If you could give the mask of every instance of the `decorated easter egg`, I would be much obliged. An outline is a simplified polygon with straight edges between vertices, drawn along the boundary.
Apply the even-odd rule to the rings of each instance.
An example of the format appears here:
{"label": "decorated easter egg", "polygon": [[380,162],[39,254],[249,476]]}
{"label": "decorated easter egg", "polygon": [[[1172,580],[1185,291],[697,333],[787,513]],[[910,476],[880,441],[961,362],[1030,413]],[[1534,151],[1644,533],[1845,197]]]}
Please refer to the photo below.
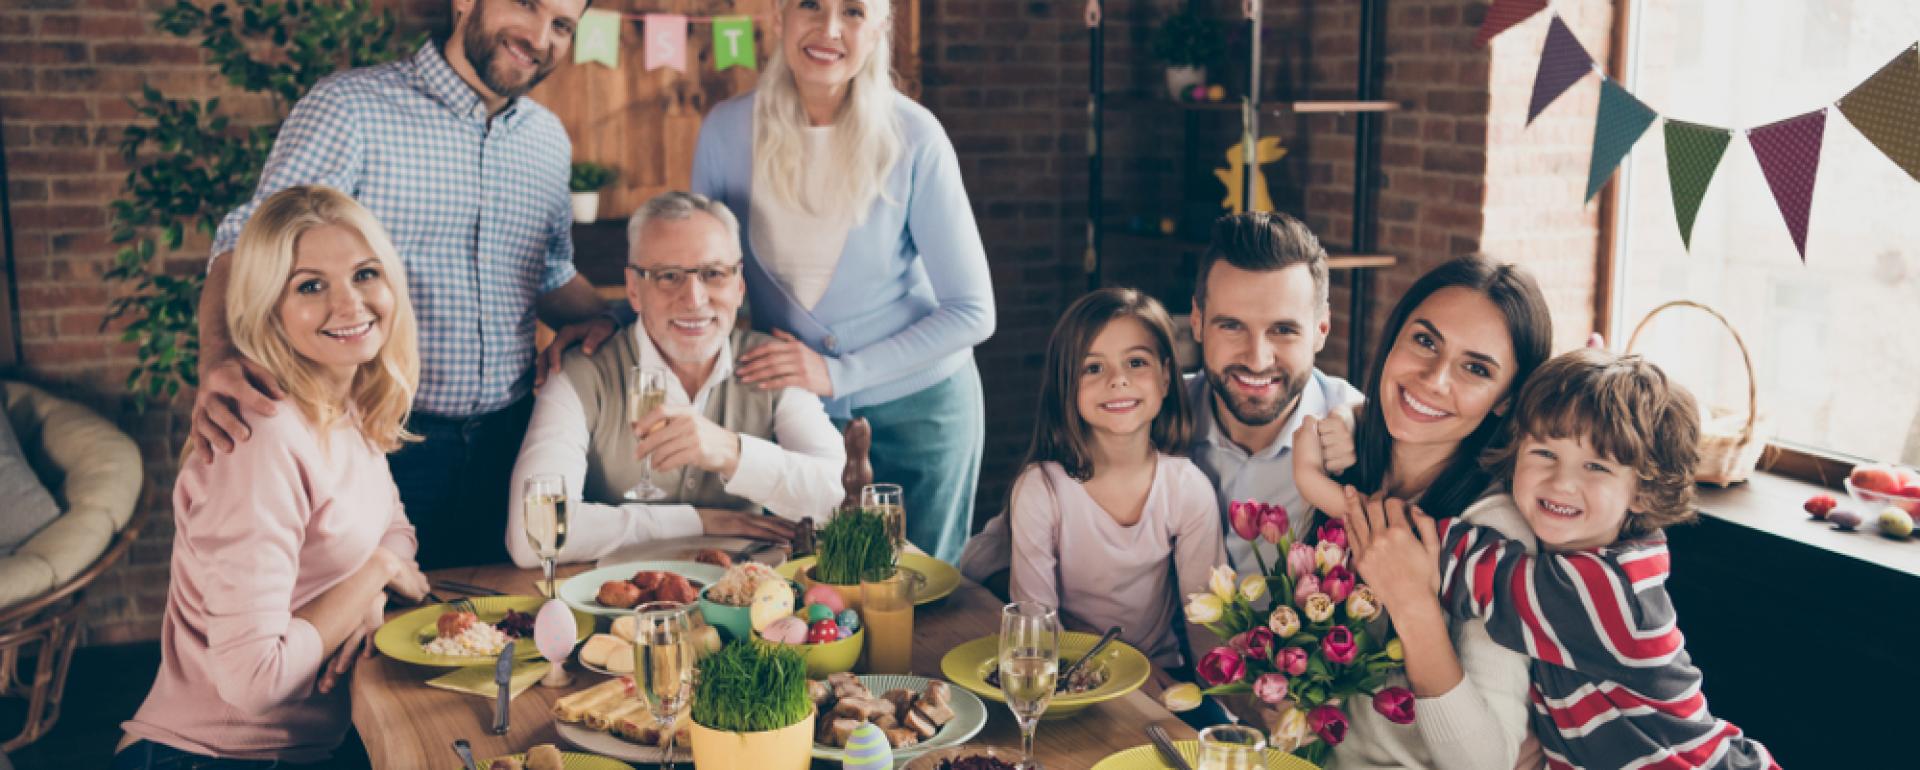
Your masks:
{"label": "decorated easter egg", "polygon": [[562,601],[550,600],[543,605],[535,616],[533,635],[536,648],[550,661],[564,661],[572,650],[578,635],[578,627],[574,615]]}
{"label": "decorated easter egg", "polygon": [[838,627],[831,618],[812,623],[807,634],[807,643],[812,644],[828,643],[838,640]]}
{"label": "decorated easter egg", "polygon": [[804,593],[803,601],[806,605],[823,604],[833,613],[838,613],[846,609],[846,602],[842,595],[833,587],[823,584],[815,584]]}
{"label": "decorated easter egg", "polygon": [[849,633],[856,631],[860,628],[861,622],[858,613],[850,608],[840,611],[836,618],[837,625],[842,628],[847,629]]}
{"label": "decorated easter egg", "polygon": [[1208,87],[1207,92],[1207,97],[1209,101],[1216,102],[1224,101],[1226,93],[1223,85],[1216,84]]}
{"label": "decorated easter egg", "polygon": [[893,753],[890,744],[881,728],[869,722],[862,724],[853,730],[848,739],[844,752],[843,769],[848,770],[888,770],[892,767]]}
{"label": "decorated easter egg", "polygon": [[854,632],[843,626],[836,625],[836,640],[844,640],[852,636]]}
{"label": "decorated easter egg", "polygon": [[770,624],[781,618],[791,617],[794,609],[792,591],[784,581],[770,580],[761,582],[756,589],[750,603],[750,619],[752,627],[757,631],[763,630]]}
{"label": "decorated easter egg", "polygon": [[834,617],[834,611],[824,604],[811,604],[806,607],[806,619],[810,624],[817,623],[824,620],[832,620]]}
{"label": "decorated easter egg", "polygon": [[760,632],[763,637],[769,641],[787,644],[805,644],[808,632],[808,628],[805,622],[794,616],[789,615],[781,618],[768,625]]}

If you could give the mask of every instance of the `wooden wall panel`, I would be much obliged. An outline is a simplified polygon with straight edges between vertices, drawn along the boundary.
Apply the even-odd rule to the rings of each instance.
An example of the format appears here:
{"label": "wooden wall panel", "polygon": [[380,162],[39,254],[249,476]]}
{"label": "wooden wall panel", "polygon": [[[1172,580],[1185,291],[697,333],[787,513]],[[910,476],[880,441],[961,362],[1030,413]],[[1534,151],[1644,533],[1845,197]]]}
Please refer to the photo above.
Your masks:
{"label": "wooden wall panel", "polygon": [[[621,177],[601,195],[601,219],[621,219],[648,198],[666,190],[689,188],[692,161],[703,116],[713,105],[753,88],[759,71],[737,66],[720,73],[713,69],[711,26],[696,23],[689,27],[688,72],[667,69],[645,71],[641,21],[624,20],[622,26],[619,68],[609,68],[599,63],[561,66],[531,96],[560,117],[573,143],[574,158],[617,166]],[[778,34],[772,29],[775,0],[613,0],[596,3],[595,7],[627,13],[664,12],[694,16],[747,15],[755,17],[755,50],[762,67]],[[895,7],[895,67],[902,91],[918,97],[920,77],[918,0],[901,0]]]}

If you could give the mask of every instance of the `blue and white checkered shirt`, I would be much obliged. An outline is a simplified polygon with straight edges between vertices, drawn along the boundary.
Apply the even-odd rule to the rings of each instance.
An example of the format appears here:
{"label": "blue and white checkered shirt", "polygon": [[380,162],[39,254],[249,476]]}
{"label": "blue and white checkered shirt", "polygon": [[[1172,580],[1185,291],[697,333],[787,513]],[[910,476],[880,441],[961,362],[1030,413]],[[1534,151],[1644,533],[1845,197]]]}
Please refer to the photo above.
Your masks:
{"label": "blue and white checkered shirt", "polygon": [[254,210],[271,193],[298,184],[323,184],[345,191],[370,210],[387,229],[405,265],[419,328],[422,379],[413,407],[420,412],[455,418],[487,413],[507,406],[529,391],[534,350],[535,300],[574,277],[569,201],[570,141],[557,117],[530,99],[519,98],[491,120],[481,99],[452,69],[434,44],[428,43],[410,59],[336,74],[319,82],[295,106],[279,132],[252,200],[226,216],[216,234],[212,254],[228,252]]}

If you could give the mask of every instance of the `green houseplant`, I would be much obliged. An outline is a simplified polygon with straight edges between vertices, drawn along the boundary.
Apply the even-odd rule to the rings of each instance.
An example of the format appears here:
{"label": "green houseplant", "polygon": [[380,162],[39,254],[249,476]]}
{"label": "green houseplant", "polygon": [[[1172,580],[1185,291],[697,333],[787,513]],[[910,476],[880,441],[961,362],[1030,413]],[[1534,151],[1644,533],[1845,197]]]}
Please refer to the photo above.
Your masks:
{"label": "green houseplant", "polygon": [[803,770],[810,767],[815,711],[807,695],[806,669],[802,653],[796,648],[749,638],[734,642],[699,662],[689,729],[695,767],[752,768],[756,770]]}
{"label": "green houseplant", "polygon": [[836,513],[818,533],[815,564],[799,574],[799,581],[808,588],[817,583],[834,586],[850,606],[859,606],[860,592],[859,587],[862,576],[875,569],[892,565],[897,557],[888,534],[885,517],[877,510],[866,508],[845,508]]}
{"label": "green houseplant", "polygon": [[155,27],[177,38],[199,39],[211,62],[233,87],[269,98],[275,119],[267,125],[236,127],[218,99],[173,99],[148,85],[132,103],[143,122],[126,129],[119,149],[130,165],[123,196],[110,204],[112,239],[118,249],[106,279],[123,287],[110,302],[103,326],[125,319],[121,340],[137,343],[137,363],[125,382],[137,408],[176,396],[183,387],[197,386],[197,310],[205,256],[199,249],[179,254],[190,231],[212,236],[223,216],[250,198],[280,124],[294,103],[324,76],[337,70],[387,62],[413,49],[425,35],[396,41],[394,14],[374,11],[369,0],[226,0],[205,7],[186,0],[158,10]]}
{"label": "green houseplant", "polygon": [[599,191],[614,181],[619,174],[616,168],[591,162],[577,161],[572,163],[569,184],[574,221],[581,223],[592,223],[598,219]]}
{"label": "green houseplant", "polygon": [[1172,15],[1155,28],[1149,43],[1152,54],[1166,64],[1166,79],[1170,96],[1178,102],[1193,86],[1206,83],[1207,65],[1220,55],[1223,45],[1219,25],[1188,10]]}

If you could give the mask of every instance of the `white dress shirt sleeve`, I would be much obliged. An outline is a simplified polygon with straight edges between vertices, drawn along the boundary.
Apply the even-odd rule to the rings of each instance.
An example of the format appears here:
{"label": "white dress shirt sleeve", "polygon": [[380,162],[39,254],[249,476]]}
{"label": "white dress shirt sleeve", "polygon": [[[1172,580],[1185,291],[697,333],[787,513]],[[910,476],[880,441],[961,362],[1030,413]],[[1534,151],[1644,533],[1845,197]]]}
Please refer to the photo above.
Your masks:
{"label": "white dress shirt sleeve", "polygon": [[730,494],[752,500],[782,518],[795,521],[810,516],[822,524],[845,494],[839,479],[845,464],[845,450],[842,435],[833,425],[817,396],[796,388],[786,388],[776,399],[772,440],[740,433],[740,458],[733,477],[727,480],[724,489]]}

